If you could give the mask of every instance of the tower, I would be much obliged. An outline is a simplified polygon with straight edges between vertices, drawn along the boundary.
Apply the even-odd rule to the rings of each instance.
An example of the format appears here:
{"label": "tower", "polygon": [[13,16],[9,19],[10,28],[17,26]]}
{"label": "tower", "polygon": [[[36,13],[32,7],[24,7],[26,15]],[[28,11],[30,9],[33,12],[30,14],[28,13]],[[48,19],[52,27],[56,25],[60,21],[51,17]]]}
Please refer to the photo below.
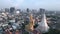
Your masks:
{"label": "tower", "polygon": [[30,16],[30,22],[27,26],[26,24],[26,30],[29,31],[33,31],[34,29],[34,20],[32,14]]}
{"label": "tower", "polygon": [[39,26],[36,28],[37,30],[42,32],[43,33],[48,32],[49,28],[49,27],[46,21],[47,21],[46,18],[45,12],[43,15],[42,13],[42,18],[41,22],[38,22]]}

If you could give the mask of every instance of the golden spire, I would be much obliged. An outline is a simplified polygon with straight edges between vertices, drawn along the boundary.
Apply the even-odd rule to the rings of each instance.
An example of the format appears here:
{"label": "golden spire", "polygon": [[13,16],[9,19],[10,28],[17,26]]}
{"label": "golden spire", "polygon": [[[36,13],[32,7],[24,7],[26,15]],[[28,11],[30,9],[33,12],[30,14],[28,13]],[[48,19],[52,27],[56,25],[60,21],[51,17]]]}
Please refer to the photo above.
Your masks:
{"label": "golden spire", "polygon": [[34,27],[34,23],[35,19],[34,21],[32,14],[30,14],[30,22],[27,26],[26,24],[26,30],[31,31],[35,30],[34,29],[33,25]]}

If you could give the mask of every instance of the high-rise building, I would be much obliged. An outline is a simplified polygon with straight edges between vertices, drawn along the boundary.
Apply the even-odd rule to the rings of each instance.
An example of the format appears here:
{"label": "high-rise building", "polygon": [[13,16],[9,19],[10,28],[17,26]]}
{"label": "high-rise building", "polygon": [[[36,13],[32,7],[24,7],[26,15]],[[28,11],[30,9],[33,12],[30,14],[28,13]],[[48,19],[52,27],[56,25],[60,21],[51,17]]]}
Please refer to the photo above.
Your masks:
{"label": "high-rise building", "polygon": [[5,12],[9,12],[9,8],[5,8]]}
{"label": "high-rise building", "polygon": [[26,10],[27,11],[27,15],[29,15],[30,11],[28,7]]}
{"label": "high-rise building", "polygon": [[13,13],[15,10],[15,8],[13,7],[10,8],[10,13]]}
{"label": "high-rise building", "polygon": [[43,14],[45,11],[45,9],[40,8],[39,11],[40,14]]}
{"label": "high-rise building", "polygon": [[17,11],[21,11],[21,9],[17,9]]}
{"label": "high-rise building", "polygon": [[26,11],[29,13],[29,9],[28,7]]}
{"label": "high-rise building", "polygon": [[28,17],[24,17],[24,22],[26,26],[29,22],[29,18]]}

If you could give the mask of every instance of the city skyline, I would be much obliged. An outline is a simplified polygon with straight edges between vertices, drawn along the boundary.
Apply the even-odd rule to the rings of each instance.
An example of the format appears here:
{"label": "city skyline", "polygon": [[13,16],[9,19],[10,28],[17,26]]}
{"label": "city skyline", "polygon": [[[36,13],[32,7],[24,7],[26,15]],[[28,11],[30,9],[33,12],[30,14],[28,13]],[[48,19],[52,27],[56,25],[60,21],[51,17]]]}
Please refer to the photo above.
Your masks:
{"label": "city skyline", "polygon": [[35,9],[43,8],[49,10],[56,10],[60,11],[60,0],[0,0],[0,10],[1,8],[5,8],[14,7],[24,9],[26,8]]}

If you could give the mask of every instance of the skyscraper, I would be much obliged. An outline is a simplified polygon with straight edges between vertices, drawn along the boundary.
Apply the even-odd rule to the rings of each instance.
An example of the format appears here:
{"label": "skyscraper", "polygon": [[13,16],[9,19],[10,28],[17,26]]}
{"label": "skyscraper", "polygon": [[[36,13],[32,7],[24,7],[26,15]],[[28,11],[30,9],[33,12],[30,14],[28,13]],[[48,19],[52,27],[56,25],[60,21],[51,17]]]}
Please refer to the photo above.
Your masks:
{"label": "skyscraper", "polygon": [[45,9],[40,8],[39,11],[40,15],[41,14],[45,12]]}
{"label": "skyscraper", "polygon": [[13,7],[10,8],[10,13],[13,13],[15,10],[15,8]]}
{"label": "skyscraper", "polygon": [[29,9],[28,7],[26,11],[29,13]]}
{"label": "skyscraper", "polygon": [[5,11],[8,12],[9,12],[9,8],[5,8]]}

